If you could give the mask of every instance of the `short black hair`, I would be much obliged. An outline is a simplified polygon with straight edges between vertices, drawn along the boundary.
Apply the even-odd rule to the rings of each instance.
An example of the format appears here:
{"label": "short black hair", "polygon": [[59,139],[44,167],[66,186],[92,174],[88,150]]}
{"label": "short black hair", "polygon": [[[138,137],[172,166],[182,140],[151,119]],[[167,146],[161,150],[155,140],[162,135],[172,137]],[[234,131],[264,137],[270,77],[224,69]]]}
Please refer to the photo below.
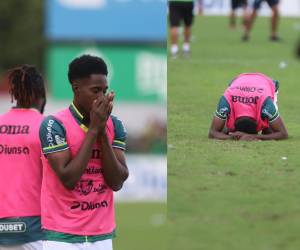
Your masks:
{"label": "short black hair", "polygon": [[29,108],[40,98],[46,98],[44,81],[42,76],[35,66],[25,64],[18,67],[13,68],[8,71],[8,76],[9,90],[11,97],[11,101],[16,100],[19,105],[24,108]]}
{"label": "short black hair", "polygon": [[80,79],[88,77],[92,74],[102,74],[106,76],[107,76],[108,72],[106,63],[103,59],[99,57],[86,54],[76,58],[69,64],[68,77],[70,83],[72,84],[74,80]]}
{"label": "short black hair", "polygon": [[243,132],[249,134],[257,134],[257,129],[256,131],[257,125],[257,124],[255,120],[249,117],[241,117],[236,120],[234,126],[235,124],[235,131],[238,131]]}

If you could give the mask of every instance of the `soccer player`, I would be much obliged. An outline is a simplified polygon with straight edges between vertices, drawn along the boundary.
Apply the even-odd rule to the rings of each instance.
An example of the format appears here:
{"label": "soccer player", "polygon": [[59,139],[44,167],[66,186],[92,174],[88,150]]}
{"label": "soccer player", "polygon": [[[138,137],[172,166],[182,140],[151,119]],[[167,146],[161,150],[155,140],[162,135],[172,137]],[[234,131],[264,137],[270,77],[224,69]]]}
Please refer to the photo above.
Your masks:
{"label": "soccer player", "polygon": [[[271,33],[270,40],[273,41],[278,41],[280,40],[277,34],[277,31],[279,19],[279,0],[266,0],[271,9],[272,10],[271,25]],[[252,28],[254,22],[257,15],[258,9],[260,8],[261,4],[264,0],[254,0],[252,13],[251,14],[247,21],[244,36],[243,34],[242,40],[247,41],[249,40],[250,36],[250,32]]]}
{"label": "soccer player", "polygon": [[45,231],[47,239],[44,243],[44,250],[62,249],[66,250],[81,249],[92,250],[97,249],[112,250],[112,239],[115,235],[115,224],[113,191],[120,190],[128,175],[124,152],[125,146],[126,133],[122,123],[117,117],[111,115],[113,106],[114,92],[107,93],[108,84],[107,79],[108,70],[106,64],[101,58],[89,55],[82,55],[72,61],[69,65],[68,77],[74,94],[73,103],[67,108],[54,115],[47,117],[43,122],[40,129],[40,136],[43,154],[42,160],[44,169],[43,176],[41,205],[42,209],[42,226]]}
{"label": "soccer player", "polygon": [[230,24],[230,28],[234,29],[236,26],[236,10],[241,7],[243,8],[243,25],[245,26],[247,22],[248,17],[247,4],[247,0],[231,0],[231,11],[229,21],[230,21],[229,26]]}
{"label": "soccer player", "polygon": [[264,74],[258,73],[245,73],[239,75],[233,80],[225,91],[223,96],[220,98],[218,106],[209,131],[209,138],[225,140],[227,139],[244,140],[270,140],[274,139],[278,140],[287,138],[288,134],[282,119],[279,114],[277,106],[277,96],[279,85],[278,81],[273,80]]}
{"label": "soccer player", "polygon": [[203,4],[204,0],[197,0],[196,4],[197,8],[196,6],[197,10],[197,14],[199,15],[203,15],[204,11],[204,2]]}
{"label": "soccer player", "polygon": [[183,20],[184,24],[184,42],[182,46],[182,49],[185,55],[189,54],[190,50],[191,27],[193,22],[193,16],[194,18],[193,12],[194,4],[193,0],[169,0],[169,17],[170,31],[171,45],[170,52],[173,57],[176,57],[178,53],[179,49],[178,44],[178,32],[180,25]]}
{"label": "soccer player", "polygon": [[34,66],[26,65],[22,65],[9,71],[7,78],[12,101],[16,100],[16,106],[0,116],[0,250],[41,250],[43,235],[41,228],[41,217],[40,198],[42,178],[41,146],[39,138],[39,128],[43,118],[43,112],[46,101],[44,83],[43,79],[41,75]]}

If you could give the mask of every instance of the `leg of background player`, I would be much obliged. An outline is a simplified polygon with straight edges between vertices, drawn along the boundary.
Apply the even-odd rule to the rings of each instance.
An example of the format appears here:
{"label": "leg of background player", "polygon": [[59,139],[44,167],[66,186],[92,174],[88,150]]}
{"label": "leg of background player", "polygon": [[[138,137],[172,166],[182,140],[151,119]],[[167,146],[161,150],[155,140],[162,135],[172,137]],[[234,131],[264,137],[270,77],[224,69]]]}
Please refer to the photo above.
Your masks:
{"label": "leg of background player", "polygon": [[249,40],[250,31],[251,31],[253,24],[257,15],[257,10],[255,9],[253,9],[252,13],[248,19],[246,25],[245,29],[245,33],[243,37],[242,38],[243,41],[245,41]]}
{"label": "leg of background player", "polygon": [[185,26],[184,31],[184,43],[182,48],[184,53],[188,54],[190,51],[190,44],[191,30],[191,26]]}
{"label": "leg of background player", "polygon": [[171,37],[171,54],[172,56],[176,56],[178,52],[178,27],[171,27],[170,33]]}
{"label": "leg of background player", "polygon": [[278,5],[274,5],[273,7],[272,5],[272,9],[271,26],[271,38],[270,36],[271,41],[278,41],[279,39],[277,35],[277,31],[279,18],[279,14]]}

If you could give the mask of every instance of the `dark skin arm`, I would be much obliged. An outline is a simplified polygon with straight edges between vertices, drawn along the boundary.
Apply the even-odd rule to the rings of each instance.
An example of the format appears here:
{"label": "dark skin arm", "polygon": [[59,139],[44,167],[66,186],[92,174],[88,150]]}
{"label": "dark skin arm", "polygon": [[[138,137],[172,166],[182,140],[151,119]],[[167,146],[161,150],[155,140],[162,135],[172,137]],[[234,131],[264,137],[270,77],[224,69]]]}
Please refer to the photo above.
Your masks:
{"label": "dark skin arm", "polygon": [[[109,142],[109,140],[107,136],[105,127],[98,132],[97,140],[103,152],[102,156],[103,168],[103,176],[107,184],[113,191],[117,191],[121,189],[125,180],[128,178],[129,174],[128,169],[126,163],[124,151],[120,149],[114,148],[112,146]],[[106,120],[107,120],[112,111],[113,105],[114,93],[112,93],[108,96],[107,101],[109,102],[108,107],[107,116]]]}
{"label": "dark skin arm", "polygon": [[223,140],[232,139],[232,136],[229,135],[224,132],[225,123],[226,121],[214,116],[213,120],[212,121],[208,136],[208,137],[212,139],[216,139]]}
{"label": "dark skin arm", "polygon": [[261,134],[256,134],[254,135],[241,132],[237,132],[231,133],[229,134],[238,140],[278,140],[287,139],[288,137],[288,133],[281,117],[278,117],[276,120],[271,123],[270,124],[269,128],[264,130]]}
{"label": "dark skin arm", "polygon": [[92,147],[96,140],[97,134],[90,130],[89,130],[82,144],[80,149],[74,158],[72,158],[71,153],[69,149],[62,151],[49,154],[47,156],[48,161],[54,171],[61,181],[65,188],[70,190],[74,189],[76,184],[79,180],[85,169],[90,158],[92,151]]}
{"label": "dark skin arm", "polygon": [[216,139],[224,140],[228,139],[243,140],[278,140],[287,139],[288,137],[288,133],[281,117],[277,118],[276,120],[271,123],[269,128],[264,130],[262,134],[255,134],[255,135],[237,131],[238,132],[232,132],[228,134],[228,135],[223,132],[225,124],[225,121],[220,119],[216,117],[214,117],[209,131],[209,138]]}
{"label": "dark skin arm", "polygon": [[120,149],[114,148],[112,148],[111,144],[110,144],[107,136],[105,132],[104,134],[100,134],[98,137],[98,141],[103,152],[102,156],[103,156],[102,160],[103,164],[103,175],[105,180],[107,184],[113,191],[117,191],[121,189],[125,180],[127,179],[129,174],[128,169],[126,163],[124,151]]}
{"label": "dark skin arm", "polygon": [[71,157],[71,153],[69,149],[59,152],[48,154],[47,157],[50,165],[65,187],[70,190],[74,189],[75,185],[79,180],[83,173],[91,156],[92,151],[92,147],[96,141],[99,131],[105,131],[106,122],[107,118],[110,113],[112,105],[112,98],[109,94],[108,96],[101,99],[99,98],[94,101],[90,115],[90,122],[89,129],[83,142],[78,152],[74,158]]}

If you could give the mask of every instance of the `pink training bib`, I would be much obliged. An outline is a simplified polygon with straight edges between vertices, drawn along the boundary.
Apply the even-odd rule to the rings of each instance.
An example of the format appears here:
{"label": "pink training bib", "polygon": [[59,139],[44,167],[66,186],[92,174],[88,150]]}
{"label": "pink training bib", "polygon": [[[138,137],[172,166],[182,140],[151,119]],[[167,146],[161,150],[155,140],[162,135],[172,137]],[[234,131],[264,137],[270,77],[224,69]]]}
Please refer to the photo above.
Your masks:
{"label": "pink training bib", "polygon": [[[59,232],[80,235],[99,235],[111,233],[115,228],[114,202],[113,197],[113,191],[106,185],[102,172],[102,152],[97,142],[93,147],[92,155],[80,180],[79,180],[75,189],[71,191],[65,188],[49,164],[46,158],[43,155],[44,177],[42,187],[42,225],[44,229],[53,230]],[[76,121],[72,115],[69,109],[65,109],[54,116],[62,122],[66,130],[66,137],[72,157],[75,157],[86,135],[84,131]],[[114,137],[114,127],[111,118],[108,119],[106,130],[111,144]]]}
{"label": "pink training bib", "polygon": [[230,114],[227,120],[226,125],[230,131],[234,131],[234,124],[237,119],[244,116],[251,117],[256,121],[257,125],[257,133],[263,129],[269,126],[268,120],[261,120],[261,112],[262,106],[267,97],[271,97],[272,100],[274,100],[275,89],[275,85],[272,79],[260,73],[245,73],[238,76],[225,91],[224,95],[230,106]]}
{"label": "pink training bib", "polygon": [[21,109],[15,108],[0,116],[0,218],[13,217],[40,216],[40,197],[42,177],[41,147],[39,137],[39,128],[42,121],[43,117],[37,110],[31,109]]}

